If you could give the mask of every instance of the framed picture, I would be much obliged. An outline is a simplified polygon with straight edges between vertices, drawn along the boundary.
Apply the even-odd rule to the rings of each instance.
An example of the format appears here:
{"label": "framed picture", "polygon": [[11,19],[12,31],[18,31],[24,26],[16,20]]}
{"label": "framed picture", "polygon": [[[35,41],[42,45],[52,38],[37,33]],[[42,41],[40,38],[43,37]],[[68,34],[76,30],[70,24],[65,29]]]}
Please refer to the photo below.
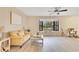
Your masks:
{"label": "framed picture", "polygon": [[22,16],[18,15],[17,13],[11,12],[10,13],[10,18],[11,16],[10,23],[11,24],[18,25],[22,25]]}

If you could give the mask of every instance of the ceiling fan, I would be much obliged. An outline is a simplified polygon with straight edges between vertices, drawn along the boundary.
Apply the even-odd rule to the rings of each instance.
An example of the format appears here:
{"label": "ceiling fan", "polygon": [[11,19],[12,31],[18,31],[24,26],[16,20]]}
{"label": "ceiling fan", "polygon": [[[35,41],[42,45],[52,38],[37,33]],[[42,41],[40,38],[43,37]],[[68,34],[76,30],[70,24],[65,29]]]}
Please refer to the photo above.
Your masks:
{"label": "ceiling fan", "polygon": [[51,15],[55,13],[57,13],[58,16],[60,13],[61,12],[65,12],[69,10],[67,9],[63,9],[60,7],[55,7],[53,11],[51,10],[47,11],[50,12],[50,16]]}

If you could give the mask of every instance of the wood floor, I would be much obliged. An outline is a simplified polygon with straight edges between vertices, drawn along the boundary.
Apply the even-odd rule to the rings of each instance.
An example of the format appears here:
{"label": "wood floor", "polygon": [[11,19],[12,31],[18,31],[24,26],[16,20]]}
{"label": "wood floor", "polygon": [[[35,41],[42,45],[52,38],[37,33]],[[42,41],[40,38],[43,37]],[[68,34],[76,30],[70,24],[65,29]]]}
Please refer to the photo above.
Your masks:
{"label": "wood floor", "polygon": [[30,40],[29,42],[25,44],[22,48],[16,47],[11,47],[11,52],[79,52],[79,38],[75,38],[63,37],[44,37],[44,44],[42,45],[41,43],[40,45],[38,41],[37,43]]}

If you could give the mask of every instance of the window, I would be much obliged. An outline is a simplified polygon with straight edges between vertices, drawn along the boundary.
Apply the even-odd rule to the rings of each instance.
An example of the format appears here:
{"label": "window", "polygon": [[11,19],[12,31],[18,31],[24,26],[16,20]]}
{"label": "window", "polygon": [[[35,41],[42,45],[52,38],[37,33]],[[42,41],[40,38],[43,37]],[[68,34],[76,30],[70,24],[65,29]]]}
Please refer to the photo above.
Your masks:
{"label": "window", "polygon": [[39,21],[39,29],[40,31],[47,30],[55,31],[59,31],[59,21]]}
{"label": "window", "polygon": [[39,21],[39,31],[43,31],[43,21]]}
{"label": "window", "polygon": [[53,21],[53,31],[59,31],[59,21]]}
{"label": "window", "polygon": [[53,24],[52,23],[54,22],[48,21],[44,21],[43,24],[43,29],[46,30],[52,30],[53,28],[52,29]]}

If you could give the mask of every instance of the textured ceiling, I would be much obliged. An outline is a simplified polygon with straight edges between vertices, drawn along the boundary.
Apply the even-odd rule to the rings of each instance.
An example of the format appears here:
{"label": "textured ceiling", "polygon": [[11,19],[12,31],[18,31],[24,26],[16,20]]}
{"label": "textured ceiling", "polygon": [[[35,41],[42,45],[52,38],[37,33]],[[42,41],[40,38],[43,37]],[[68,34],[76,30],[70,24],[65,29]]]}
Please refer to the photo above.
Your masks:
{"label": "textured ceiling", "polygon": [[[56,7],[17,7],[17,9],[18,9],[28,16],[53,16],[57,16],[57,13],[53,12],[55,8]],[[64,12],[60,12],[60,16],[79,16],[79,7],[63,7],[60,9],[68,9],[68,11]],[[52,11],[53,14],[51,15],[49,14],[52,13],[47,11]]]}

